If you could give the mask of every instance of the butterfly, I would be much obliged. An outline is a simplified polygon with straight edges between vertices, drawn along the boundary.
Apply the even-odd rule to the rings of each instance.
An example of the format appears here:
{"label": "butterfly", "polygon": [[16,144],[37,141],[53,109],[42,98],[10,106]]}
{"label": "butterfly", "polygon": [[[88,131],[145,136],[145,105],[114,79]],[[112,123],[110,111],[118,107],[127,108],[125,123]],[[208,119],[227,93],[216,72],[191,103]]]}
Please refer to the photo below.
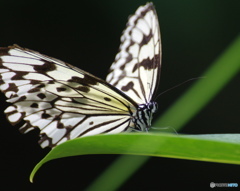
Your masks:
{"label": "butterfly", "polygon": [[161,62],[161,45],[160,32],[157,14],[155,9],[152,3],[148,3],[144,6],[140,6],[136,11],[134,15],[130,16],[126,27],[121,37],[121,42],[118,54],[117,54],[108,74],[105,81],[71,65],[62,61],[16,45],[0,48],[0,89],[5,95],[11,105],[4,111],[10,123],[14,125],[22,121],[25,122],[19,131],[26,133],[34,129],[40,129],[40,139],[39,144],[43,147],[54,147],[66,141],[77,137],[81,137],[99,134],[112,134],[127,131],[146,131],[150,128],[153,115],[157,109],[157,104],[153,99],[156,94],[160,76]]}

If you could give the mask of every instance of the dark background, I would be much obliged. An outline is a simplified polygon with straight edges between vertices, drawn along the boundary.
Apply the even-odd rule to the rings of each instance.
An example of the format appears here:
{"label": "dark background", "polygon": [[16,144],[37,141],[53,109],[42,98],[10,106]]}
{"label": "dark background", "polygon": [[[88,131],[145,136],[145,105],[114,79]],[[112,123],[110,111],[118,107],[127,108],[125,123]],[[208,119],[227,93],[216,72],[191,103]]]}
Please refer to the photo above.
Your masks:
{"label": "dark background", "polygon": [[[17,44],[63,60],[102,78],[105,77],[118,49],[120,36],[129,15],[134,13],[138,6],[143,5],[146,1],[107,0],[99,1],[41,1],[13,0],[11,1],[1,1],[0,32],[0,45],[5,46]],[[161,92],[193,77],[199,77],[238,35],[240,30],[240,1],[235,0],[229,1],[224,0],[198,1],[189,0],[183,1],[174,0],[170,1],[160,0],[154,2],[158,14],[161,30],[163,49],[163,65],[159,90]],[[3,111],[7,106],[5,98],[1,93],[1,140],[0,187],[10,190],[83,190],[116,159],[118,155],[99,155],[72,157],[49,162],[40,169],[35,178],[35,183],[31,184],[28,180],[28,176],[35,165],[48,153],[48,149],[43,150],[37,143],[39,133],[33,132],[26,135],[22,135],[6,121]],[[225,183],[240,183],[239,178],[240,166],[233,165],[162,158],[152,158],[140,169],[119,190],[169,190],[173,188],[188,190],[205,190],[209,188],[210,182]],[[195,134],[218,133],[240,133],[240,108],[240,94],[239,87],[240,79],[238,75],[191,121],[182,129],[181,133]],[[192,84],[188,83],[165,94],[158,100],[159,106],[159,116]]]}

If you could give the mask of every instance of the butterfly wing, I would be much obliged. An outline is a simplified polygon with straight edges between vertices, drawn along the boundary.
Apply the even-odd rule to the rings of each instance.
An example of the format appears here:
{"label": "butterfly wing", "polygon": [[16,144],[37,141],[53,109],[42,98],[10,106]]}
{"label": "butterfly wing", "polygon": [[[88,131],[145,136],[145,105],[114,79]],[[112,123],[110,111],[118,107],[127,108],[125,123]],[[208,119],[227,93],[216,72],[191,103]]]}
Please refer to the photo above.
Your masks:
{"label": "butterfly wing", "polygon": [[127,24],[127,27],[124,31],[121,38],[121,43],[119,52],[116,56],[106,80],[108,82],[122,91],[130,97],[139,104],[144,104],[149,103],[156,92],[159,81],[160,76],[161,62],[161,46],[160,31],[159,27],[158,18],[154,7],[152,3],[149,3],[144,6],[139,7],[135,13],[135,14],[130,17]]}
{"label": "butterfly wing", "polygon": [[11,104],[5,111],[8,119],[13,125],[18,123],[24,119],[25,123],[20,129],[23,133],[30,131],[35,128],[39,128],[41,132],[41,138],[40,143],[42,147],[52,147],[65,141],[71,139],[78,137],[103,133],[118,133],[127,129],[131,120],[131,115],[137,107],[135,103],[121,92],[100,79],[71,65],[50,57],[41,54],[37,52],[19,47],[15,45],[10,48],[0,48],[0,68],[1,84],[0,89],[6,96]]}

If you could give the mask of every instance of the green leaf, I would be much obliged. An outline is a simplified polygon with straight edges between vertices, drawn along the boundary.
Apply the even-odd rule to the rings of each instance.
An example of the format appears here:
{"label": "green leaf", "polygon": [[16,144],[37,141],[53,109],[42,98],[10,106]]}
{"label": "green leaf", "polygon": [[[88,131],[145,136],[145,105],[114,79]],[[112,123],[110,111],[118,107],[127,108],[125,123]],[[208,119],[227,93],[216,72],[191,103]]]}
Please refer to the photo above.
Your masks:
{"label": "green leaf", "polygon": [[162,134],[146,134],[141,133],[137,134],[130,134],[102,135],[80,138],[79,138],[66,142],[53,149],[43,160],[39,162],[32,172],[30,178],[32,182],[34,175],[41,166],[48,161],[59,158],[71,156],[91,154],[117,154],[140,155],[175,158],[187,159],[203,161],[227,163],[236,164],[240,164],[240,134],[230,134],[200,135],[184,135]]}
{"label": "green leaf", "polygon": [[[108,190],[116,189],[121,183],[146,161],[148,156],[157,156],[196,160],[203,161],[229,163],[232,164],[240,164],[240,156],[239,141],[240,135],[236,134],[216,135],[181,135],[181,136],[169,134],[135,134],[102,135],[82,138],[69,141],[58,146],[51,151],[43,160],[39,162],[33,170],[30,176],[32,182],[35,172],[45,163],[50,160],[63,157],[87,154],[121,154],[142,155],[146,157],[139,160],[123,157],[113,164],[111,169],[106,172],[90,189],[98,188],[99,191],[104,186],[98,183],[108,180],[116,170],[120,170],[123,163],[130,163],[134,164],[118,177]],[[202,75],[207,78],[200,80],[169,109],[153,126],[161,127],[171,126],[178,130],[203,108],[231,79],[235,75],[239,72],[240,64],[240,38],[239,36],[229,48],[213,65],[208,71]],[[105,183],[104,188],[107,188]]]}

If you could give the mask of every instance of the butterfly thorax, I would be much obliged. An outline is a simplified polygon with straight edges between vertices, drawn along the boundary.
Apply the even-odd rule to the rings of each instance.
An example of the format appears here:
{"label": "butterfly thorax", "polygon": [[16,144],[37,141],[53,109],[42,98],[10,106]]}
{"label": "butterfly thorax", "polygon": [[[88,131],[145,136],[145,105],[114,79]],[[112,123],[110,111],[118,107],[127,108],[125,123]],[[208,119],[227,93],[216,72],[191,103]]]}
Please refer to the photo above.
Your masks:
{"label": "butterfly thorax", "polygon": [[133,119],[133,122],[135,126],[135,129],[141,131],[149,131],[147,130],[151,127],[151,123],[153,116],[153,115],[157,110],[158,106],[156,102],[148,102],[150,103],[142,104],[141,104],[138,106],[136,114]]}

